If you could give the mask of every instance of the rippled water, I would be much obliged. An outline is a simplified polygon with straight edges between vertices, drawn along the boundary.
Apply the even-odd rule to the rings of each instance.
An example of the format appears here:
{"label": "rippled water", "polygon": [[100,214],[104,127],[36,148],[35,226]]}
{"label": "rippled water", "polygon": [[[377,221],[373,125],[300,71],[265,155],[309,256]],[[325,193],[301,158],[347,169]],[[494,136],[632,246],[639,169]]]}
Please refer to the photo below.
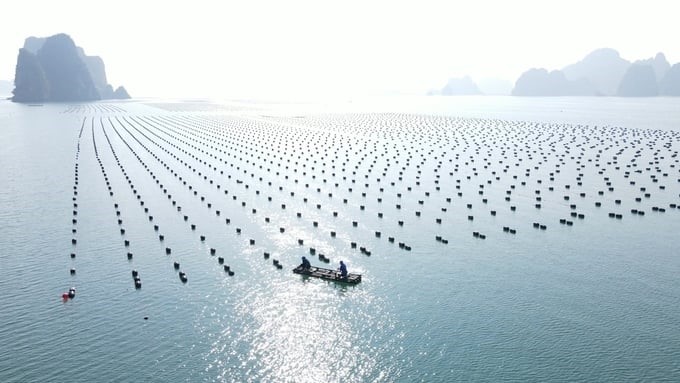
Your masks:
{"label": "rippled water", "polygon": [[[0,316],[0,381],[329,381],[576,381],[680,381],[680,236],[679,110],[676,100],[461,98],[431,98],[387,103],[373,101],[337,106],[139,102],[28,106],[0,102],[0,229],[3,305]],[[323,266],[310,248],[331,258],[330,268],[345,259],[351,271],[363,274],[363,283],[351,287],[292,274],[302,255]],[[74,285],[76,298],[63,301],[60,295]],[[131,270],[138,270],[143,287],[135,289]],[[174,261],[189,279],[181,283]]]}

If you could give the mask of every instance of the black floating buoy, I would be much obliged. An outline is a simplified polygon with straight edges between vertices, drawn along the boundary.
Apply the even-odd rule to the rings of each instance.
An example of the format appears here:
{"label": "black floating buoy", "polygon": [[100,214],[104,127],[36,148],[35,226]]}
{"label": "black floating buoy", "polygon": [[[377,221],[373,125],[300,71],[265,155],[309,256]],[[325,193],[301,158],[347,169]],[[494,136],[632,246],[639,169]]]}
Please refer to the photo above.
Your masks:
{"label": "black floating buoy", "polygon": [[165,252],[166,250],[166,254],[171,254],[171,248],[167,247],[166,246]]}
{"label": "black floating buoy", "polygon": [[216,253],[216,249],[215,248],[211,248],[210,250],[210,254],[213,255],[217,254]]}
{"label": "black floating buoy", "polygon": [[222,257],[218,257],[218,262],[219,264],[223,264],[224,262],[224,258]]}
{"label": "black floating buoy", "polygon": [[178,270],[180,267],[180,263],[176,261],[173,263],[174,269]]}

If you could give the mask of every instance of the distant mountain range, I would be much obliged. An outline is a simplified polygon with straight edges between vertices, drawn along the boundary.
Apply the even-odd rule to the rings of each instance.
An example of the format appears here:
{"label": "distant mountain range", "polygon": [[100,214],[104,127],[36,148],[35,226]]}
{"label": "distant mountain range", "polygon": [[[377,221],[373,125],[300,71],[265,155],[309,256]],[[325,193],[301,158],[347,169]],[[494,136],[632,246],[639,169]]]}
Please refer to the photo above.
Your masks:
{"label": "distant mountain range", "polygon": [[579,61],[558,70],[549,71],[542,68],[531,68],[520,76],[513,87],[499,80],[492,81],[486,80],[477,84],[468,76],[450,79],[442,89],[429,91],[429,95],[452,95],[511,94],[517,96],[611,96],[634,97],[669,96],[680,96],[680,63],[671,66],[662,52],[652,58],[631,62],[622,58],[615,49],[603,48],[592,52]]}
{"label": "distant mountain range", "polygon": [[20,49],[17,61],[12,100],[16,102],[79,101],[88,101],[104,99],[124,99],[131,98],[123,86],[119,87],[114,91],[112,86],[108,84],[103,60],[97,56],[87,56],[82,48],[76,46],[71,37],[65,34],[58,34],[47,38],[30,37],[25,40],[24,47]]}
{"label": "distant mountain range", "polygon": [[520,96],[610,96],[633,97],[671,96],[680,96],[680,64],[670,65],[666,59],[664,53],[658,53],[655,57],[634,62],[630,62],[620,57],[619,53],[613,49],[603,48],[588,54],[583,60],[567,66],[561,70],[548,71],[544,69],[531,69],[523,73],[516,83],[511,95]]}
{"label": "distant mountain range", "polygon": [[446,96],[463,95],[506,95],[510,94],[512,87],[512,83],[501,79],[493,78],[486,78],[482,79],[476,83],[468,75],[460,78],[451,78],[443,88],[436,90],[431,90],[427,95],[442,95]]}

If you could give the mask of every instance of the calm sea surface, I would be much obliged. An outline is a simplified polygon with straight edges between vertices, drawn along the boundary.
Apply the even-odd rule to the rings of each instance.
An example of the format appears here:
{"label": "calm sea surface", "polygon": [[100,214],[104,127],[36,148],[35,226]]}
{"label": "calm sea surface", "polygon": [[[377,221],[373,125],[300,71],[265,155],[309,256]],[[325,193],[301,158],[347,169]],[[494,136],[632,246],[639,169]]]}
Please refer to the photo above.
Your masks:
{"label": "calm sea surface", "polygon": [[[680,381],[680,99],[460,97],[359,99],[348,103],[302,104],[177,102],[150,100],[114,103],[19,105],[0,100],[0,283],[3,305],[0,315],[0,382],[211,381],[293,382],[608,381]],[[290,272],[305,254],[315,265],[336,268],[341,259],[364,280],[353,287],[303,277]],[[77,288],[74,299],[61,299],[71,286]],[[138,272],[142,288],[135,288],[133,269]],[[331,259],[328,265],[319,260],[319,253]]]}

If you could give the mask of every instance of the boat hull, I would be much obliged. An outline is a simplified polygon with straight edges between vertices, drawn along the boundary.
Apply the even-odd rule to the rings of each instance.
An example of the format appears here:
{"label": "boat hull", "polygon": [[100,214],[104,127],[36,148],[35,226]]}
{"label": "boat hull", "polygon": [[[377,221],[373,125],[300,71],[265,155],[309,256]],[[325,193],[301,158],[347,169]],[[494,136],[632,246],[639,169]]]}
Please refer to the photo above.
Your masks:
{"label": "boat hull", "polygon": [[313,266],[308,269],[304,269],[299,266],[292,270],[294,273],[307,276],[338,282],[350,284],[358,284],[361,280],[361,275],[357,274],[349,273],[346,278],[341,277],[339,272],[335,270],[322,268]]}

